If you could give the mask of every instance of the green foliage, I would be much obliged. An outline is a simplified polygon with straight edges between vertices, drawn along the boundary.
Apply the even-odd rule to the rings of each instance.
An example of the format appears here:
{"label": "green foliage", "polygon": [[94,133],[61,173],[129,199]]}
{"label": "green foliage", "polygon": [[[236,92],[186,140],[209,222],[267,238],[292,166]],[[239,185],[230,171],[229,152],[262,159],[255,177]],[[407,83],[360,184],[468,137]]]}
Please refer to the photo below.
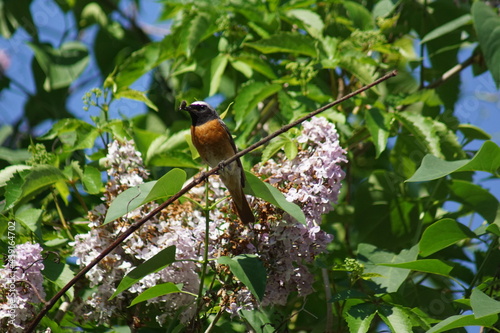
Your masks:
{"label": "green foliage", "polygon": [[[0,92],[10,90],[26,95],[21,121],[0,127],[0,246],[5,254],[13,243],[35,242],[60,255],[58,263],[45,258],[44,283],[47,301],[73,277],[78,268],[71,263],[75,243],[92,228],[88,225],[100,204],[106,203],[105,225],[96,234],[114,224],[127,224],[131,214],[151,201],[160,202],[176,193],[200,169],[201,163],[190,140],[188,115],[177,110],[180,102],[222,97],[218,110],[226,110],[224,118],[240,150],[324,104],[346,95],[395,68],[399,75],[321,114],[336,125],[342,146],[348,150],[348,163],[342,166],[347,175],[334,211],[324,215],[321,228],[334,236],[328,249],[309,270],[314,278],[314,293],[304,298],[294,292],[285,304],[243,309],[232,319],[214,297],[230,300],[236,295],[222,295],[222,286],[241,282],[259,302],[263,300],[268,269],[256,255],[222,255],[215,260],[200,257],[200,293],[188,293],[184,285],[171,283],[157,284],[133,299],[128,292],[133,284],[184,259],[172,245],[148,260],[142,260],[113,288],[111,299],[122,303],[121,316],[103,324],[80,322],[73,311],[96,290],[83,280],[66,294],[70,306],[59,313],[60,299],[39,325],[58,333],[68,329],[82,331],[188,331],[325,332],[463,332],[465,326],[481,326],[484,332],[499,332],[500,295],[498,274],[500,225],[499,202],[484,180],[499,180],[500,150],[490,134],[470,123],[457,106],[463,76],[451,75],[458,68],[474,75],[488,71],[500,87],[500,20],[497,9],[482,1],[297,1],[160,1],[158,21],[169,24],[169,34],[153,39],[145,28],[117,2],[57,1],[52,5],[71,19],[56,43],[46,43],[39,35],[44,27],[31,15],[31,1],[0,1],[0,34],[7,40],[23,29],[32,62],[27,64],[34,82],[27,83],[0,67]],[[258,150],[242,157],[247,183],[246,191],[306,225],[305,213],[265,179],[258,178],[256,165],[281,155],[292,161],[299,154],[298,128],[282,134]],[[114,140],[133,140],[151,176],[148,182],[125,190],[108,202],[105,194],[108,145]],[[197,320],[191,327],[180,323],[184,308],[169,314],[145,301],[170,294],[191,299]],[[81,84],[88,79],[95,88],[83,96],[82,108],[89,113],[91,122],[74,118],[67,108]],[[132,100],[144,104],[148,112],[131,118],[123,107]],[[458,66],[458,51],[472,44],[477,46],[470,58]],[[164,328],[159,328],[152,318],[168,314]],[[182,204],[195,201],[188,194],[181,202],[180,211],[192,213]],[[148,86],[137,88],[133,84],[148,74]],[[44,135],[38,135],[39,124],[50,125]],[[15,242],[10,234],[9,223],[15,222]],[[231,247],[242,245],[227,235]],[[121,246],[115,251],[125,255],[129,249]],[[136,0],[139,9],[148,2]],[[112,114],[125,115],[113,120]]]}

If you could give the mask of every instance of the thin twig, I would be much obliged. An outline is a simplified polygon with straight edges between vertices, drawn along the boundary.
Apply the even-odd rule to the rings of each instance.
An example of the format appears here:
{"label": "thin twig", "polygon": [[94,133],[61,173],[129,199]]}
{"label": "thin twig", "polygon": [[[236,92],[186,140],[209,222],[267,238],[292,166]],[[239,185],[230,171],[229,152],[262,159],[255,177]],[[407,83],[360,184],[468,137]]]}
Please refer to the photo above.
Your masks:
{"label": "thin twig", "polygon": [[55,295],[48,302],[27,328],[26,333],[30,333],[34,331],[38,324],[45,315],[55,304],[74,284],[103,259],[146,222],[155,216],[194,187],[201,183],[224,167],[231,163],[240,157],[263,145],[284,132],[322,112],[355,96],[397,75],[397,71],[394,70],[373,82],[333,102],[328,104],[285,126],[261,140],[236,154],[230,158],[222,162],[217,166],[211,169],[192,181],[178,192],[156,208],[143,218],[133,224],[119,236],[91,262],[80,271]]}
{"label": "thin twig", "polygon": [[467,59],[463,62],[459,64],[456,65],[447,71],[439,78],[435,81],[426,86],[425,89],[431,89],[435,88],[439,86],[455,75],[457,74],[464,69],[473,64],[475,59],[475,55],[473,54]]}

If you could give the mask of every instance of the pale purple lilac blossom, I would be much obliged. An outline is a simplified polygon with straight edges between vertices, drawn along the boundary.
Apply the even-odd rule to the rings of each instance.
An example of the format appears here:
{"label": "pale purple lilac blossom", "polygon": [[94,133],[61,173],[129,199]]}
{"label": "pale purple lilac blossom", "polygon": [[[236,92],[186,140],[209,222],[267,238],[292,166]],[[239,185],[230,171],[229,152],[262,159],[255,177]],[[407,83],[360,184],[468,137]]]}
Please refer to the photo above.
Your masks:
{"label": "pale purple lilac blossom", "polygon": [[[41,299],[45,299],[45,292],[42,284],[43,280],[42,270],[44,269],[43,259],[41,253],[43,249],[39,244],[24,243],[16,245],[12,259],[7,267],[0,269],[0,280],[2,283],[0,286],[0,294],[6,295],[3,303],[0,304],[0,319],[1,327],[8,328],[7,332],[24,332],[26,325],[33,319],[37,312],[37,310],[33,304],[41,303]],[[35,288],[36,292],[32,289]]]}

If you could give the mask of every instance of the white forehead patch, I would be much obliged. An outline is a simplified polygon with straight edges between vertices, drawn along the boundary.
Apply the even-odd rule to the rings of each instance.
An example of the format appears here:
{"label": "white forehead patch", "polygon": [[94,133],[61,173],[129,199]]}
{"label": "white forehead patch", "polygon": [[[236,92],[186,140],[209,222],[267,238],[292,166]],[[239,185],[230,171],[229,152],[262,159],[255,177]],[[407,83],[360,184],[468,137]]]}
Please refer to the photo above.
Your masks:
{"label": "white forehead patch", "polygon": [[209,106],[209,104],[203,101],[196,101],[191,104],[192,105],[200,105]]}

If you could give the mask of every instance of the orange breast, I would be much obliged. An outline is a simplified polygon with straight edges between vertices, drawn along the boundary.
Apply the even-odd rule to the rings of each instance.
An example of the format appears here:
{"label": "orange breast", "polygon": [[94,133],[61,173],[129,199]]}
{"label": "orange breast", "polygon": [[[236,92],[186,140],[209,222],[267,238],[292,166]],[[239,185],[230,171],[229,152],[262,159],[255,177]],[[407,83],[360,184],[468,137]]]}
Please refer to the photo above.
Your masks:
{"label": "orange breast", "polygon": [[212,167],[214,167],[221,161],[231,157],[235,154],[235,152],[231,144],[232,139],[220,123],[217,118],[199,126],[193,126],[191,129],[192,141],[203,160]]}

